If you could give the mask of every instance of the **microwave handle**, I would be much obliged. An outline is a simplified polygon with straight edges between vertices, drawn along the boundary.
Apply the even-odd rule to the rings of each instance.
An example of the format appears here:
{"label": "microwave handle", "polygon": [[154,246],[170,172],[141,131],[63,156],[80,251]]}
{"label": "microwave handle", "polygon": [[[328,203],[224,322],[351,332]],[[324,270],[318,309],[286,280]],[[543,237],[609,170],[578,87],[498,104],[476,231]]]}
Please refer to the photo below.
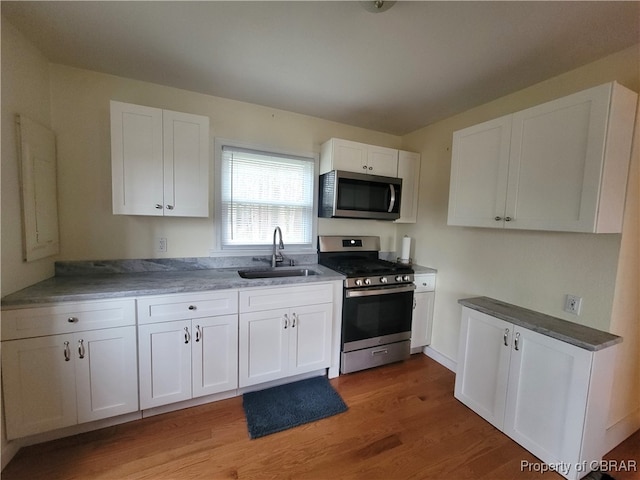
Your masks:
{"label": "microwave handle", "polygon": [[389,206],[388,211],[390,213],[392,212],[395,205],[396,199],[396,192],[395,187],[393,184],[389,184],[390,191],[391,193]]}

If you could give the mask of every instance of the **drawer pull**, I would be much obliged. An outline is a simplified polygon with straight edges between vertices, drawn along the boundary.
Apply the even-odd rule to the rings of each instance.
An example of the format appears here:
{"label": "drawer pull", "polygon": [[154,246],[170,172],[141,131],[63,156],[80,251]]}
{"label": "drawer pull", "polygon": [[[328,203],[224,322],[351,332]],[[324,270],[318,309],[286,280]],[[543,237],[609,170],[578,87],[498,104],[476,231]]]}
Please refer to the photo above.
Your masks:
{"label": "drawer pull", "polygon": [[73,317],[68,317],[68,322],[71,323],[77,323],[79,321],[78,317],[77,317],[71,316]]}
{"label": "drawer pull", "polygon": [[70,352],[69,343],[70,342],[66,341],[64,343],[64,358],[66,362],[70,361]]}
{"label": "drawer pull", "polygon": [[85,349],[83,341],[83,339],[80,339],[78,345],[78,350],[79,358],[82,359],[85,357]]}
{"label": "drawer pull", "polygon": [[509,329],[507,328],[506,327],[503,338],[505,347],[506,346],[508,346],[508,341]]}
{"label": "drawer pull", "polygon": [[384,355],[388,354],[388,349],[384,348],[386,349],[375,350],[371,352],[372,357],[373,356]]}
{"label": "drawer pull", "polygon": [[184,328],[185,332],[185,344],[188,344],[191,339],[191,335],[188,327],[186,327]]}
{"label": "drawer pull", "polygon": [[520,333],[516,333],[515,338],[515,343],[514,341],[515,349],[517,352],[520,348],[519,347]]}
{"label": "drawer pull", "polygon": [[197,308],[197,306],[195,305],[189,305],[188,309],[192,311],[196,310]]}

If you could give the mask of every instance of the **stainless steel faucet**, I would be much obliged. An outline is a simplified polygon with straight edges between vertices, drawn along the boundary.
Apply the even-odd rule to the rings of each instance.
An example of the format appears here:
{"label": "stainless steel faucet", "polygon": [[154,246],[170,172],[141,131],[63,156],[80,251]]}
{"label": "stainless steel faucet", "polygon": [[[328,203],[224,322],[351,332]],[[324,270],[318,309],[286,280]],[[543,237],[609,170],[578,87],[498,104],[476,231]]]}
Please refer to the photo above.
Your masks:
{"label": "stainless steel faucet", "polygon": [[273,251],[271,265],[274,269],[276,267],[278,262],[283,262],[284,259],[283,256],[276,251],[276,237],[278,233],[280,238],[278,246],[280,250],[284,249],[284,245],[282,237],[282,233],[280,228],[281,227],[277,226],[274,231],[273,238]]}

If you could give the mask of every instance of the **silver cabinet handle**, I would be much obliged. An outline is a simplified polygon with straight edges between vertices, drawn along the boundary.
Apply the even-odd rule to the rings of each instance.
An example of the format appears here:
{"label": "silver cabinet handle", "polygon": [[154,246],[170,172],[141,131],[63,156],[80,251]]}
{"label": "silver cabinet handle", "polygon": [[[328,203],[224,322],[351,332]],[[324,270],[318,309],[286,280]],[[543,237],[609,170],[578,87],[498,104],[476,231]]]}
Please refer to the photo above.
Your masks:
{"label": "silver cabinet handle", "polygon": [[287,314],[285,314],[284,317],[284,329],[287,329],[289,325],[289,319]]}
{"label": "silver cabinet handle", "polygon": [[199,342],[202,337],[202,333],[200,325],[197,325],[196,328],[196,337],[195,341],[198,342]]}
{"label": "silver cabinet handle", "polygon": [[368,168],[369,170],[373,170],[373,167],[369,166]]}
{"label": "silver cabinet handle", "polygon": [[296,313],[293,313],[292,318],[292,328],[295,328],[296,326],[297,320],[298,322],[298,317]]}
{"label": "silver cabinet handle", "polygon": [[384,355],[388,354],[388,349],[382,349],[378,350],[375,350],[371,352],[372,357],[373,356]]}
{"label": "silver cabinet handle", "polygon": [[80,339],[78,343],[78,354],[80,359],[83,359],[85,356],[85,349],[83,341],[83,339]]}
{"label": "silver cabinet handle", "polygon": [[169,210],[173,210],[174,208],[174,206],[172,205],[166,205],[166,208]]}
{"label": "silver cabinet handle", "polygon": [[71,316],[73,317],[68,317],[68,322],[71,323],[77,323],[79,321],[78,317],[75,317]]}
{"label": "silver cabinet handle", "polygon": [[493,219],[496,221],[501,221],[502,219],[502,217],[498,216],[497,216]]}
{"label": "silver cabinet handle", "polygon": [[65,361],[70,361],[70,352],[69,343],[70,342],[66,341],[64,343],[64,357]]}
{"label": "silver cabinet handle", "polygon": [[506,327],[503,338],[504,344],[506,346],[508,346],[508,341],[509,329],[507,328]]}
{"label": "silver cabinet handle", "polygon": [[189,305],[188,308],[189,310],[193,310],[192,311],[197,309],[197,306],[195,305]]}
{"label": "silver cabinet handle", "polygon": [[515,337],[514,346],[515,350],[518,351],[519,349],[519,347],[520,333],[516,333]]}
{"label": "silver cabinet handle", "polygon": [[508,216],[506,218],[505,216],[505,221],[508,222],[512,221],[512,218]]}
{"label": "silver cabinet handle", "polygon": [[157,209],[161,209],[163,208],[161,204],[155,204],[155,208]]}
{"label": "silver cabinet handle", "polygon": [[367,169],[367,166],[365,165],[364,164],[362,168],[365,170]]}
{"label": "silver cabinet handle", "polygon": [[188,327],[186,327],[184,328],[185,332],[185,344],[188,344],[191,339],[191,335]]}

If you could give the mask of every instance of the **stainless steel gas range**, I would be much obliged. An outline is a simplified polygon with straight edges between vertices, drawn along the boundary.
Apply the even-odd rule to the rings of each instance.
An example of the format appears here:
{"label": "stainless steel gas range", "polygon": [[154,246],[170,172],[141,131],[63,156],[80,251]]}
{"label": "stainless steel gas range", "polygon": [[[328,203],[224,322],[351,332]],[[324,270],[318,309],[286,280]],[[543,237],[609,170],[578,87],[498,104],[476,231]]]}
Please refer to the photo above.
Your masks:
{"label": "stainless steel gas range", "polygon": [[380,245],[380,238],[375,236],[320,236],[318,240],[318,263],[328,267],[347,276],[343,290],[341,356],[340,373],[349,373],[406,359],[410,354],[410,345],[414,287],[412,267],[379,259]]}

